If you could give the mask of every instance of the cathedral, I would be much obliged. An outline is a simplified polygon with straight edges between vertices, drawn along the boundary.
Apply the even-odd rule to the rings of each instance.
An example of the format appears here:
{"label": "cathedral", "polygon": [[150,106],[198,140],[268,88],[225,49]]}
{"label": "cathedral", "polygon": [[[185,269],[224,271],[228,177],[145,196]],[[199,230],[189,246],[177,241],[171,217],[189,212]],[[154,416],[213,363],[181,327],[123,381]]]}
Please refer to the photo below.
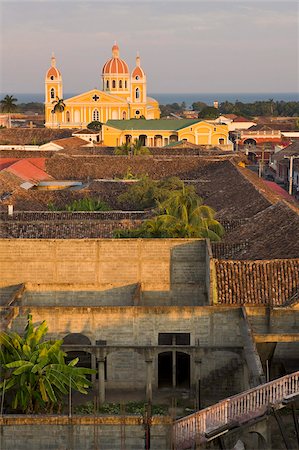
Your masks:
{"label": "cathedral", "polygon": [[115,43],[112,48],[112,57],[104,64],[101,75],[102,81],[102,90],[95,89],[64,100],[65,107],[62,112],[54,112],[53,108],[56,100],[63,99],[63,85],[61,72],[56,66],[56,58],[52,54],[51,65],[46,74],[45,83],[45,126],[49,128],[83,128],[93,121],[98,121],[105,123],[109,120],[126,120],[134,118],[157,119],[161,116],[158,102],[154,99],[147,96],[147,82],[145,73],[140,64],[140,58],[138,53],[136,59],[136,65],[131,74],[127,63],[119,57],[119,46]]}

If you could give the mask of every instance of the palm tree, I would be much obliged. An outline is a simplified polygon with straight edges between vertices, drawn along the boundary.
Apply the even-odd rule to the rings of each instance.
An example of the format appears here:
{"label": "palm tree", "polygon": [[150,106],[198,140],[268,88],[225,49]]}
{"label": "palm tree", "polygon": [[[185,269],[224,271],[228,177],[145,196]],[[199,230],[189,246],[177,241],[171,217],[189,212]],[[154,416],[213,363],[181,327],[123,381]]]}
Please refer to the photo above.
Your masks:
{"label": "palm tree", "polygon": [[224,233],[224,228],[215,218],[215,211],[211,208],[203,204],[202,199],[197,195],[193,186],[187,186],[183,185],[182,189],[174,191],[166,200],[159,205],[159,211],[162,213],[156,218],[167,227],[174,237],[196,237],[209,238],[214,241],[219,241]]}
{"label": "palm tree", "polygon": [[[53,114],[58,113],[58,118],[59,120],[59,113],[61,117],[61,115],[63,111],[64,111],[66,106],[63,99],[59,99],[58,95],[55,100],[51,103],[54,105],[53,110]],[[58,128],[60,127],[60,122],[62,122],[58,120]]]}
{"label": "palm tree", "polygon": [[54,407],[61,407],[62,396],[67,394],[71,388],[87,395],[87,388],[92,385],[85,375],[95,373],[95,371],[87,368],[75,367],[78,362],[78,357],[66,364],[65,360],[66,354],[61,349],[62,341],[42,341],[48,329],[45,320],[38,327],[34,327],[31,315],[28,315],[27,325],[25,329],[24,338],[14,332],[0,333],[0,368],[1,372],[0,395],[5,395],[5,392],[11,390],[13,394],[11,407],[28,413],[37,412],[41,410],[52,411]]}
{"label": "palm tree", "polygon": [[141,141],[139,139],[135,139],[133,143],[129,142],[126,142],[120,146],[115,148],[114,153],[117,155],[135,155],[133,156],[140,155],[149,155],[150,153],[149,149],[147,147],[143,146]]}
{"label": "palm tree", "polygon": [[17,107],[18,106],[14,103],[18,100],[11,95],[6,95],[1,101],[1,110],[4,112],[8,113],[9,124],[9,128],[11,128],[11,113],[15,111]]}

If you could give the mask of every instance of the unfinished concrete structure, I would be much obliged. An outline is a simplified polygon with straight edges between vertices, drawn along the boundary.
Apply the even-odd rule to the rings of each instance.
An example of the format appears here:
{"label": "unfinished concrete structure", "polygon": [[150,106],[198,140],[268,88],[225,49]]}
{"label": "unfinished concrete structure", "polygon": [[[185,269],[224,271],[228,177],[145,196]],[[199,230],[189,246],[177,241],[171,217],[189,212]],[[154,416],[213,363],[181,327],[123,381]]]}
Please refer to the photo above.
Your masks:
{"label": "unfinished concrete structure", "polygon": [[0,240],[0,256],[2,275],[2,301],[1,314],[2,326],[22,333],[29,311],[36,323],[46,319],[51,337],[65,340],[66,351],[77,352],[92,367],[98,367],[99,401],[104,402],[106,392],[115,389],[131,390],[138,388],[146,394],[149,401],[159,389],[179,390],[194,399],[194,407],[202,407],[258,384],[265,380],[263,368],[270,360],[276,362],[272,369],[277,377],[290,366],[294,369],[299,358],[298,347],[299,335],[298,331],[299,315],[296,290],[299,278],[299,260],[259,261],[254,262],[217,260],[212,257],[209,242],[204,240],[153,239],[123,240],[100,239],[96,240]]}

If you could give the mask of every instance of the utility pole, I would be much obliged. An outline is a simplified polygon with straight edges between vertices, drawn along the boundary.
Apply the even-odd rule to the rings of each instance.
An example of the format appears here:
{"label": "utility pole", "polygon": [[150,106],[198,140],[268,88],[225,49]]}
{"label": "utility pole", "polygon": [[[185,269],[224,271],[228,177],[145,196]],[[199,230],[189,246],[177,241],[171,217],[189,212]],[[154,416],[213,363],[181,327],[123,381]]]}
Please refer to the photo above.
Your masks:
{"label": "utility pole", "polygon": [[284,156],[285,159],[289,159],[290,160],[289,173],[289,194],[292,195],[293,187],[293,163],[294,159],[299,159],[299,155],[291,155],[289,156]]}
{"label": "utility pole", "polygon": [[261,178],[263,174],[264,164],[264,156],[265,148],[265,144],[263,144],[262,149],[262,157],[260,161],[259,162],[259,177]]}

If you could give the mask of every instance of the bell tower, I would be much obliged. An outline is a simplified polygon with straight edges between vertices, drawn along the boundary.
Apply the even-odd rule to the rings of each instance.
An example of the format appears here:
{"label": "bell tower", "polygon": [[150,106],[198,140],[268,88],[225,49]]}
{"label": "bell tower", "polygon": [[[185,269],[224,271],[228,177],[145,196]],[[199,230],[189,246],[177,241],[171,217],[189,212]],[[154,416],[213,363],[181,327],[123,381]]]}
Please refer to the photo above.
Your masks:
{"label": "bell tower", "polygon": [[63,88],[62,79],[60,71],[56,68],[56,59],[54,53],[52,53],[51,62],[51,66],[48,70],[46,74],[45,81],[45,104],[49,104],[53,102],[57,98],[63,98]]}
{"label": "bell tower", "polygon": [[139,53],[137,53],[136,60],[136,65],[131,75],[131,95],[132,103],[146,103],[147,90],[146,87],[146,77],[144,72],[140,64],[140,58]]}

